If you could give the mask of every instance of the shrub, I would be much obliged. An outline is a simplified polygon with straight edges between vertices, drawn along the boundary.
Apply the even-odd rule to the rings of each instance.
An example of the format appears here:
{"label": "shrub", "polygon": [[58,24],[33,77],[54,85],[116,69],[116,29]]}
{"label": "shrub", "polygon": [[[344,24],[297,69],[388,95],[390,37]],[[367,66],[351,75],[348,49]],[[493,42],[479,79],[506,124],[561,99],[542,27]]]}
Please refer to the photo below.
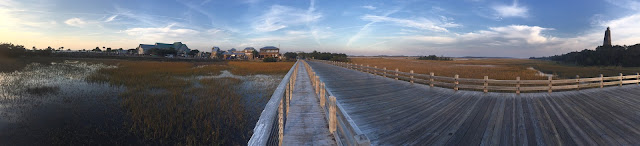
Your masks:
{"label": "shrub", "polygon": [[272,57],[267,57],[263,59],[263,62],[277,62],[277,59]]}

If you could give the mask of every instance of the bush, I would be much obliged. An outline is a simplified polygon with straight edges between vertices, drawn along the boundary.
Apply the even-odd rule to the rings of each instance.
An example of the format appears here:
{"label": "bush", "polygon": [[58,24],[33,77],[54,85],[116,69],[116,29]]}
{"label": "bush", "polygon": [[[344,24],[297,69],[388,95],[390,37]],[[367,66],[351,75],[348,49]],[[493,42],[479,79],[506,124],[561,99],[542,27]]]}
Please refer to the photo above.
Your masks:
{"label": "bush", "polygon": [[267,57],[263,59],[263,62],[277,62],[277,59],[272,57]]}

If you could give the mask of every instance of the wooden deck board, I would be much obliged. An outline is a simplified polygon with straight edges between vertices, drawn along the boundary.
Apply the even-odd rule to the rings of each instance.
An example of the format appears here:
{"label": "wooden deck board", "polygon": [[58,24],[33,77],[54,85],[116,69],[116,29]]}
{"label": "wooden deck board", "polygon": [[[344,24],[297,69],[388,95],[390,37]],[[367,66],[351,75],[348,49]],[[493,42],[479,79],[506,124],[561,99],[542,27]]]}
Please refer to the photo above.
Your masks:
{"label": "wooden deck board", "polygon": [[523,93],[518,95],[511,93],[485,93],[474,91],[454,91],[450,89],[418,84],[411,84],[405,81],[400,81],[318,62],[308,62],[337,98],[354,121],[368,137],[373,145],[640,145],[640,127],[640,102],[640,87],[636,85],[629,85],[571,91],[547,93]]}
{"label": "wooden deck board", "polygon": [[306,70],[301,66],[298,70],[298,74],[290,103],[289,113],[287,117],[287,121],[284,128],[284,138],[282,144],[283,145],[337,145],[331,133],[330,133],[325,113],[319,103],[319,101],[315,93]]}

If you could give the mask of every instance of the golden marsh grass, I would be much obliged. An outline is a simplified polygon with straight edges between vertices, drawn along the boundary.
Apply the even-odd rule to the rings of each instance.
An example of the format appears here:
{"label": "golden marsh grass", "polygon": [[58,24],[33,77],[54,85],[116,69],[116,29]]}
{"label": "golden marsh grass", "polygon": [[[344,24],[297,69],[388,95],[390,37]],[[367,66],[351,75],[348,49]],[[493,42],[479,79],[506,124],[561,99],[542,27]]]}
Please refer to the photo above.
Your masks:
{"label": "golden marsh grass", "polygon": [[[244,145],[249,138],[249,130],[245,125],[249,122],[246,113],[242,96],[238,93],[239,85],[244,81],[233,78],[217,78],[197,79],[196,76],[205,75],[218,75],[223,70],[228,70],[237,75],[268,74],[284,74],[293,66],[292,62],[265,63],[261,62],[235,62],[205,63],[171,62],[133,61],[119,61],[116,68],[102,69],[90,76],[88,80],[98,82],[105,82],[115,85],[124,86],[128,89],[122,94],[121,105],[127,110],[127,114],[131,120],[127,125],[133,133],[143,136],[145,140],[157,141],[161,144],[216,145]],[[195,86],[196,82],[200,86]]]}
{"label": "golden marsh grass", "polygon": [[415,73],[428,74],[433,71],[437,76],[445,76],[452,77],[457,74],[462,78],[472,78],[481,79],[488,75],[490,79],[513,80],[520,76],[522,80],[544,80],[548,77],[537,75],[538,71],[527,69],[532,67],[545,73],[556,75],[559,78],[575,78],[576,74],[582,77],[598,77],[601,73],[607,76],[616,76],[620,73],[627,74],[634,74],[640,70],[640,68],[608,67],[587,67],[563,65],[548,61],[524,59],[473,59],[465,60],[443,61],[423,60],[400,58],[351,58],[351,63],[370,65],[370,67],[376,66],[379,68],[387,67],[388,71],[397,68],[401,71],[406,72],[413,69]]}

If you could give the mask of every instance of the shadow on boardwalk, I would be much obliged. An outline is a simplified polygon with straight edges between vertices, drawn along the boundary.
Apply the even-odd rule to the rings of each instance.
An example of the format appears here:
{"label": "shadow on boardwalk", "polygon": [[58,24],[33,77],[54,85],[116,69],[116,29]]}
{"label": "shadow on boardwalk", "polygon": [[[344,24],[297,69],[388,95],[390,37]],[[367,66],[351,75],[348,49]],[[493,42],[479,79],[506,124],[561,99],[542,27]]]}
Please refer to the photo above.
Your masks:
{"label": "shadow on boardwalk", "polygon": [[485,93],[474,91],[459,91],[410,83],[372,75],[318,62],[308,62],[334,94],[354,121],[367,136],[374,145],[538,145],[640,145],[640,87],[633,85],[551,93],[524,93],[519,95],[511,93]]}

